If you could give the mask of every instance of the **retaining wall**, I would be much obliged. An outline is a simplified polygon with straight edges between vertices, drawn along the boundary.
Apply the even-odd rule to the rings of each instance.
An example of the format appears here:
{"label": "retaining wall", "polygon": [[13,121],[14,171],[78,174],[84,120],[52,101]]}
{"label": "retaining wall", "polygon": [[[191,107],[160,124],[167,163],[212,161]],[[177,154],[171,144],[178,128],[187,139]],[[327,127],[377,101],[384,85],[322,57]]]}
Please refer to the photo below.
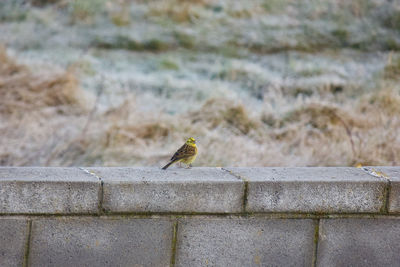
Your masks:
{"label": "retaining wall", "polygon": [[336,168],[216,168],[169,169],[165,171],[154,168],[10,168],[0,168],[0,266],[400,266],[400,167]]}

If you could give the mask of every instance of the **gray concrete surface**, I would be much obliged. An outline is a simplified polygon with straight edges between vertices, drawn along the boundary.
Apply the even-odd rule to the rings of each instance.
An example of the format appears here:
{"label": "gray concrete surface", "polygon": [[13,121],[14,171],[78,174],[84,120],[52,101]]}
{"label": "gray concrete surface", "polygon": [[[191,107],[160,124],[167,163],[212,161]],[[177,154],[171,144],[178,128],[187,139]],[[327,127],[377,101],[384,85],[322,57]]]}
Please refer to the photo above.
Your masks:
{"label": "gray concrete surface", "polygon": [[24,261],[25,252],[25,248],[28,236],[28,224],[26,220],[20,219],[0,218],[0,267],[17,266],[22,266]]}
{"label": "gray concrete surface", "polygon": [[382,179],[375,178],[356,168],[328,168],[324,167],[310,168],[226,168],[230,171],[249,181],[248,186],[248,200],[246,210],[252,212],[307,212],[340,213],[379,212],[384,205],[384,193],[386,181]]}
{"label": "gray concrete surface", "polygon": [[355,266],[365,267],[369,266],[373,267],[380,266],[400,266],[400,219],[348,219],[337,219],[321,220],[319,235],[317,266],[325,267],[336,266]]}
{"label": "gray concrete surface", "polygon": [[163,170],[152,168],[89,168],[89,170],[99,176],[104,182],[104,189],[103,206],[107,211],[116,212],[190,212],[227,213],[240,212],[242,209],[242,203],[244,188],[244,183],[240,180],[218,168],[167,169]]}
{"label": "gray concrete surface", "polygon": [[272,219],[268,220],[262,219],[222,219],[208,218],[200,219],[194,218],[180,220],[178,231],[177,256],[177,266],[311,266],[314,248],[314,222],[311,220],[283,219]]}
{"label": "gray concrete surface", "polygon": [[169,220],[161,218],[156,219],[98,218],[67,218],[45,219],[35,220],[32,225],[32,235],[29,261],[32,266],[169,266],[171,256],[172,224]]}
{"label": "gray concrete surface", "polygon": [[9,214],[16,213],[41,213],[56,214],[61,213],[65,214],[72,213],[96,213],[98,210],[100,182],[97,178],[88,174],[77,168],[44,168],[26,167],[22,168],[0,167],[0,213],[5,213]]}
{"label": "gray concrete surface", "polygon": [[388,206],[389,212],[394,213],[400,213],[400,168],[398,167],[375,167],[376,170],[380,171],[383,175],[387,176],[390,181],[391,185],[391,188],[389,198],[389,204]]}

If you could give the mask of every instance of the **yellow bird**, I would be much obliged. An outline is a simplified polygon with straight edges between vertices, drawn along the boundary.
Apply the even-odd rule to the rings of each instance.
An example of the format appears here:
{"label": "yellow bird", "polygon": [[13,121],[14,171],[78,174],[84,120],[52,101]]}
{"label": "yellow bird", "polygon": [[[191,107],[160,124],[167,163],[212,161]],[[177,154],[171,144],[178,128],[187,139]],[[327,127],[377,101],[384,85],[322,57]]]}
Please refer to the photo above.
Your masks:
{"label": "yellow bird", "polygon": [[177,162],[181,162],[187,164],[189,168],[192,167],[192,163],[196,158],[198,151],[196,144],[196,140],[194,138],[190,137],[182,147],[177,150],[170,160],[170,162],[161,169],[165,170],[171,165]]}

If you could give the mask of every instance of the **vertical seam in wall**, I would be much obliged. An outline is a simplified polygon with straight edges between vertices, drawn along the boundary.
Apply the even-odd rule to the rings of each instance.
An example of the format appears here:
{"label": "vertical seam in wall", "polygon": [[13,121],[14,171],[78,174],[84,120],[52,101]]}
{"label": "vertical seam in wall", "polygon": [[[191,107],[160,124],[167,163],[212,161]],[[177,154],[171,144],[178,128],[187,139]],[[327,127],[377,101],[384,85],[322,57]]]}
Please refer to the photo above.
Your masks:
{"label": "vertical seam in wall", "polygon": [[373,169],[365,167],[361,167],[357,169],[359,169],[366,173],[375,178],[378,178],[379,180],[384,179],[385,183],[385,185],[382,198],[383,199],[383,203],[379,211],[380,213],[387,214],[389,213],[389,204],[391,189],[391,182],[389,177],[384,173],[380,171]]}
{"label": "vertical seam in wall", "polygon": [[244,181],[244,186],[243,201],[243,212],[246,212],[246,209],[248,201],[248,181],[247,179],[243,179]]}
{"label": "vertical seam in wall", "polygon": [[29,262],[30,246],[31,239],[32,225],[32,220],[28,220],[27,227],[27,232],[28,232],[26,241],[25,246],[25,250],[23,263],[23,267],[27,267],[29,266]]}
{"label": "vertical seam in wall", "polygon": [[103,203],[104,199],[104,182],[99,176],[100,182],[99,199],[98,209],[99,211],[99,215],[105,214],[104,213]]}
{"label": "vertical seam in wall", "polygon": [[385,214],[388,214],[389,212],[389,205],[391,189],[391,182],[388,178],[387,181],[387,183],[385,191],[385,197],[384,210],[383,210]]}
{"label": "vertical seam in wall", "polygon": [[171,249],[171,253],[170,266],[173,267],[175,266],[176,256],[177,239],[178,225],[178,220],[176,220],[173,225],[172,234]]}
{"label": "vertical seam in wall", "polygon": [[313,241],[314,248],[313,252],[312,267],[316,267],[317,265],[317,259],[318,249],[319,235],[320,219],[317,219],[315,225]]}
{"label": "vertical seam in wall", "polygon": [[384,214],[388,214],[389,212],[389,197],[391,184],[389,179],[386,179],[385,184],[385,186],[383,192],[383,203],[381,207],[379,212]]}
{"label": "vertical seam in wall", "polygon": [[98,179],[100,183],[100,186],[98,194],[99,194],[98,212],[98,215],[100,215],[104,214],[103,204],[104,194],[104,182],[101,177],[94,173],[95,172],[90,172],[90,171],[82,167],[79,167],[79,169],[92,176]]}
{"label": "vertical seam in wall", "polygon": [[242,212],[245,213],[247,208],[248,198],[248,185],[249,187],[248,179],[227,169],[223,168],[220,168],[224,171],[227,172],[236,178],[242,181],[243,181],[244,185],[244,189],[242,201]]}

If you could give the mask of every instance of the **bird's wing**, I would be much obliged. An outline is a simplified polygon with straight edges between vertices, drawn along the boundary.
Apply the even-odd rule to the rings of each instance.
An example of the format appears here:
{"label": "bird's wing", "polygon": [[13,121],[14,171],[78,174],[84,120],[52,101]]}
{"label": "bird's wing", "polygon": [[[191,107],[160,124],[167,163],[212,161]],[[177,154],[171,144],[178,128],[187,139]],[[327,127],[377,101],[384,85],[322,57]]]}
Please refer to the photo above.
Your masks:
{"label": "bird's wing", "polygon": [[185,144],[182,147],[177,150],[173,156],[172,155],[171,161],[175,161],[178,160],[192,156],[194,156],[196,153],[196,148],[192,146]]}

